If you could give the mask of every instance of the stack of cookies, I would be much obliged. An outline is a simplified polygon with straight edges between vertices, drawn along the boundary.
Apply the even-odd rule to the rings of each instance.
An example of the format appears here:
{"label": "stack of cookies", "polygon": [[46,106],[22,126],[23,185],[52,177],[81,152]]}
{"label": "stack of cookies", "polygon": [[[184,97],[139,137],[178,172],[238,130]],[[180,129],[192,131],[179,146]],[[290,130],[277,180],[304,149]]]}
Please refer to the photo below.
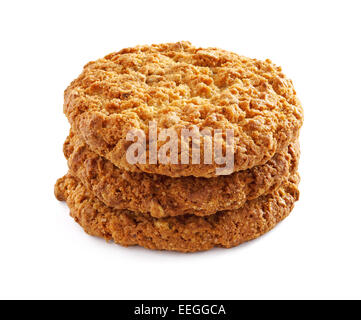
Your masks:
{"label": "stack of cookies", "polygon": [[[56,182],[55,189],[56,198],[67,201],[71,215],[88,233],[125,246],[138,245],[152,249],[192,252],[206,250],[216,247],[232,247],[258,237],[271,229],[290,213],[299,195],[298,189],[299,177],[297,170],[300,151],[298,141],[299,131],[303,121],[303,110],[290,80],[270,60],[260,61],[215,48],[196,48],[187,42],[127,48],[86,65],[80,75],[65,91],[64,111],[72,127],[64,145],[64,152],[70,171]],[[194,133],[187,141],[183,132]]]}

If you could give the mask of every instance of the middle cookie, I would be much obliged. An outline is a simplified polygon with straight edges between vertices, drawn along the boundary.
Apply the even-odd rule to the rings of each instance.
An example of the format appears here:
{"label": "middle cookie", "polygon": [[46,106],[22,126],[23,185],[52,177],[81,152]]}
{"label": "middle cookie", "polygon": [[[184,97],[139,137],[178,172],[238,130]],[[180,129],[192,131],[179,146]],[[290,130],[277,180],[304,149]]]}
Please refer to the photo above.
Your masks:
{"label": "middle cookie", "polygon": [[173,178],[166,176],[146,173],[128,172],[115,166],[111,162],[91,151],[87,145],[71,131],[64,144],[64,154],[67,159],[70,172],[76,177],[100,200],[107,206],[117,209],[125,209],[142,213],[148,213],[152,216],[157,218],[190,214],[201,216],[211,215],[218,211],[238,209],[247,201],[276,190],[298,166],[299,152],[299,142],[293,142],[283,151],[277,154],[265,164],[247,170],[235,172],[231,175],[211,178],[187,177]]}

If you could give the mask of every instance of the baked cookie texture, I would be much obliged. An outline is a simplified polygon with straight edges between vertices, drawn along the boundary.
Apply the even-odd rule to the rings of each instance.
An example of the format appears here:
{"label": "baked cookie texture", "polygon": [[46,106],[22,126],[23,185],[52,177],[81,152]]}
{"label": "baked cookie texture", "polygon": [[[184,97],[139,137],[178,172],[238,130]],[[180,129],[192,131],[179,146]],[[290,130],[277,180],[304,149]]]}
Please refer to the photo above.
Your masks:
{"label": "baked cookie texture", "polygon": [[290,174],[296,172],[299,158],[299,146],[298,141],[293,142],[284,150],[276,155],[265,164],[242,171],[235,172],[231,175],[212,178],[183,177],[177,178],[141,172],[129,172],[114,165],[109,161],[92,151],[82,139],[71,131],[69,136],[64,144],[64,155],[68,160],[69,172],[76,178],[107,206],[117,209],[126,209],[136,212],[150,215],[157,218],[190,214],[201,216],[211,215],[219,211],[237,209],[243,206],[247,200],[255,199],[264,194],[271,193],[279,188],[281,184],[288,180]]}
{"label": "baked cookie texture", "polygon": [[71,216],[79,223],[88,234],[104,238],[125,246],[139,245],[149,249],[168,250],[184,252],[193,252],[206,250],[216,247],[230,248],[258,237],[270,230],[283,219],[288,216],[299,196],[299,192],[297,187],[299,180],[298,174],[291,176],[277,191],[246,202],[242,209],[222,211],[210,216],[202,217],[191,215],[187,215],[157,219],[150,216],[129,211],[112,209],[106,206],[75,178],[68,174],[56,182],[55,193],[59,200],[66,200],[69,207]]}
{"label": "baked cookie texture", "polygon": [[[291,81],[270,60],[260,61],[215,48],[196,48],[188,42],[173,43],[127,48],[85,65],[82,73],[69,85],[64,94],[64,111],[71,125],[70,133],[64,144],[64,153],[70,171],[55,184],[55,195],[58,200],[67,202],[72,217],[87,233],[124,246],[139,245],[149,249],[194,252],[208,250],[214,247],[230,248],[258,237],[270,230],[290,213],[299,196],[298,186],[299,176],[297,172],[300,153],[298,138],[303,121],[303,111]],[[200,164],[192,164],[192,150],[189,150],[190,164],[181,164],[181,130],[194,128],[214,132],[220,129],[223,133],[220,139],[224,156],[226,147],[226,129],[234,129],[234,171],[225,175],[216,175],[218,166],[214,158],[210,164],[204,164],[204,139],[200,140]],[[172,129],[178,134],[178,164],[149,163],[149,145],[157,139],[149,133],[149,122],[156,123],[158,135],[162,129]],[[145,133],[147,144],[147,164],[129,164],[126,158],[126,151],[133,141],[126,141],[127,134],[133,129],[141,129]],[[157,140],[156,152],[168,141]]]}
{"label": "baked cookie texture", "polygon": [[[291,81],[282,72],[281,68],[275,65],[269,60],[262,61],[245,57],[216,48],[196,48],[188,42],[174,43],[128,48],[87,64],[78,78],[73,81],[65,91],[64,112],[69,120],[75,133],[81,137],[91,150],[111,161],[114,165],[131,172],[145,172],[177,177],[185,176],[214,177],[217,163],[203,164],[203,139],[201,139],[201,164],[180,164],[180,154],[178,164],[129,164],[126,159],[126,151],[131,142],[126,140],[127,132],[132,129],[141,129],[145,132],[149,143],[148,125],[150,121],[156,121],[159,130],[164,128],[173,129],[180,135],[181,129],[196,126],[201,130],[234,129],[234,171],[246,170],[253,167],[265,164],[297,138],[303,119],[303,111]],[[158,151],[163,142],[158,142]],[[223,149],[226,144],[223,138]]]}

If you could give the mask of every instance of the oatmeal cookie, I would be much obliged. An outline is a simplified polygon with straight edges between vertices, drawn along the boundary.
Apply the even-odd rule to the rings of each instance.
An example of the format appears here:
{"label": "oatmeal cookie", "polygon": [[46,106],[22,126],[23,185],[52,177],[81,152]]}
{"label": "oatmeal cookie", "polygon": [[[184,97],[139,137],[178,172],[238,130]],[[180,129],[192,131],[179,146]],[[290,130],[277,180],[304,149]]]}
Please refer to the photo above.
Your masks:
{"label": "oatmeal cookie", "polygon": [[240,208],[248,200],[255,199],[261,195],[275,191],[283,182],[287,180],[290,174],[296,172],[299,158],[299,146],[298,141],[292,143],[283,151],[277,154],[265,164],[247,170],[235,172],[231,175],[208,178],[195,177],[191,176],[175,178],[154,174],[133,172],[129,172],[117,167],[107,160],[89,149],[82,139],[71,131],[69,136],[64,144],[64,153],[68,161],[69,171],[76,177],[100,200],[108,206],[117,209],[126,209],[141,213],[147,213],[156,218],[189,214],[203,216],[210,215],[220,211]]}
{"label": "oatmeal cookie", "polygon": [[[158,132],[162,129],[173,129],[180,138],[182,129],[190,129],[196,125],[200,130],[209,129],[213,134],[216,129],[223,130],[232,129],[234,133],[234,171],[245,170],[265,163],[295,140],[303,121],[303,111],[291,81],[282,73],[281,68],[273,64],[270,60],[260,61],[215,48],[196,48],[188,42],[173,43],[127,48],[87,64],[78,78],[69,85],[64,94],[64,111],[74,130],[95,152],[111,161],[115,165],[128,171],[153,173],[176,177],[184,176],[211,177],[215,176],[218,165],[213,158],[210,164],[204,164],[204,138],[200,142],[200,164],[193,164],[191,156],[189,164],[181,164],[180,146],[178,152],[178,164],[149,163],[149,121],[157,122]],[[132,142],[125,138],[130,129],[140,129],[144,131],[148,142],[146,151],[148,160],[145,164],[130,164],[126,158],[126,151]],[[226,145],[224,135],[220,140],[224,150]],[[157,150],[166,142],[158,141]]]}
{"label": "oatmeal cookie", "polygon": [[123,210],[112,209],[106,206],[94,196],[75,178],[69,174],[59,179],[55,187],[55,193],[60,200],[65,199],[70,209],[70,214],[84,229],[88,234],[104,238],[125,246],[139,245],[149,249],[168,250],[184,252],[193,252],[206,250],[216,247],[230,248],[258,237],[270,230],[279,222],[288,216],[299,196],[297,185],[300,178],[295,174],[276,191],[272,193],[247,202],[241,209],[224,211],[205,217],[189,215],[156,219],[150,216]]}

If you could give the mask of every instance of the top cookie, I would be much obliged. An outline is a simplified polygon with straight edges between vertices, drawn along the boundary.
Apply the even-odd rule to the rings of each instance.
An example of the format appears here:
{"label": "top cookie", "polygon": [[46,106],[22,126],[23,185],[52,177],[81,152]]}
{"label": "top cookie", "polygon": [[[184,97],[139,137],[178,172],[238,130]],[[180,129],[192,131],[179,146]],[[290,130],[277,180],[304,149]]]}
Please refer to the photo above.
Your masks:
{"label": "top cookie", "polygon": [[[303,110],[290,80],[270,60],[262,61],[248,58],[216,48],[196,48],[188,42],[175,43],[127,48],[86,65],[80,75],[65,91],[64,111],[76,133],[80,135],[93,151],[106,158],[117,166],[133,172],[141,171],[177,177],[184,176],[211,177],[217,175],[216,169],[221,166],[214,155],[215,142],[206,144],[206,138],[200,137],[198,144],[201,159],[197,165],[192,157],[192,143],[188,149],[189,163],[181,161],[181,130],[197,127],[200,131],[206,129],[211,131],[213,137],[216,129],[220,129],[221,134],[218,138],[224,155],[227,145],[225,130],[232,129],[234,137],[233,144],[234,164],[231,171],[244,170],[255,166],[264,164],[296,138],[303,121]],[[162,129],[170,129],[176,132],[178,151],[176,155],[176,162],[150,161],[151,156],[149,146],[153,142],[149,128],[149,122],[156,123],[158,136]],[[146,163],[129,163],[126,150],[135,142],[127,140],[127,134],[136,128],[144,131]],[[205,161],[205,145],[212,148],[211,160]],[[157,138],[156,154],[168,142]]]}

